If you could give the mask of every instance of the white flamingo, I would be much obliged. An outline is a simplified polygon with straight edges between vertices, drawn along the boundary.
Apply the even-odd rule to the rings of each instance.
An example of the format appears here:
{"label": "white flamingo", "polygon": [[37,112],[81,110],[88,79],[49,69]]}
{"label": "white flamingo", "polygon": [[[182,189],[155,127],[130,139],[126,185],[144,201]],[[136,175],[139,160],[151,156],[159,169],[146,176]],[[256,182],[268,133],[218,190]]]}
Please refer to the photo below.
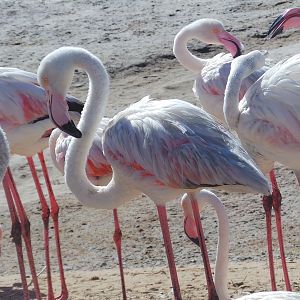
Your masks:
{"label": "white flamingo", "polygon": [[[175,37],[174,41],[173,50],[174,54],[181,65],[192,72],[197,76],[194,83],[193,92],[198,99],[202,107],[208,112],[216,117],[225,124],[223,108],[224,93],[231,65],[232,60],[241,54],[243,47],[242,43],[234,36],[227,32],[221,22],[217,20],[204,18],[193,22],[180,30]],[[231,53],[220,53],[209,59],[203,59],[192,54],[187,47],[187,42],[193,39],[196,39],[208,44],[222,45]],[[247,90],[268,68],[264,67],[251,74],[243,80],[239,96],[241,100]]]}
{"label": "white flamingo", "polygon": [[[26,156],[35,184],[41,205],[42,217],[44,228],[44,241],[48,291],[48,295],[51,299],[55,297],[52,286],[50,263],[49,242],[49,218],[51,214],[53,220],[60,276],[61,280],[61,293],[58,299],[63,300],[68,298],[68,292],[64,277],[63,265],[61,256],[59,232],[58,219],[59,207],[54,195],[44,158],[43,150],[48,147],[48,142],[51,132],[55,126],[49,118],[44,89],[38,85],[36,74],[15,68],[5,68],[0,68],[0,125],[5,132],[10,146],[10,153],[19,155]],[[34,288],[37,300],[41,298],[34,262],[30,238],[30,224],[16,188],[16,186],[11,171],[8,167],[8,173],[3,182],[10,186],[6,188],[6,194],[12,222],[12,234],[13,240],[16,244],[17,251],[23,290],[24,299],[29,299],[29,295],[22,252],[22,244],[21,235],[23,237],[28,257],[28,261],[33,279]],[[50,210],[43,192],[32,157],[36,154],[38,154],[49,196],[50,202]],[[76,117],[82,109],[84,105],[80,101],[73,97],[67,95],[67,107],[72,111],[72,117]]]}
{"label": "white flamingo", "polygon": [[[188,191],[192,198],[196,191],[206,186],[214,186],[229,190],[237,189],[246,186],[252,191],[269,194],[269,185],[265,177],[240,145],[238,140],[203,110],[181,100],[151,100],[148,96],[118,114],[113,118],[105,129],[103,139],[103,148],[105,157],[112,167],[113,173],[112,179],[107,186],[100,187],[92,184],[87,178],[85,170],[87,156],[100,120],[103,116],[109,93],[109,77],[101,61],[89,52],[81,48],[63,47],[47,55],[42,61],[38,70],[39,83],[46,89],[52,118],[63,130],[82,138],[72,140],[66,155],[65,170],[65,180],[70,189],[82,204],[96,208],[113,209],[143,193],[150,197],[156,204],[161,224],[175,297],[181,299],[180,291],[168,228],[165,203]],[[67,109],[56,116],[56,105],[63,107],[64,98],[73,78],[74,69],[79,67],[86,71],[90,80],[90,88],[80,122],[77,129],[67,116]]]}
{"label": "white flamingo", "polygon": [[[276,161],[294,170],[298,173],[300,169],[300,136],[299,132],[300,126],[300,105],[298,100],[300,95],[300,55],[297,55],[292,58],[280,62],[269,70],[256,82],[250,87],[243,99],[239,102],[238,96],[241,80],[255,70],[261,67],[265,61],[264,54],[258,51],[254,51],[235,60],[232,65],[225,93],[224,104],[224,112],[226,120],[229,126],[236,131],[246,149],[250,149],[251,152],[266,157],[271,161]],[[278,237],[283,264],[285,280],[287,290],[291,289],[285,262],[282,234],[280,209],[281,203],[280,197],[274,206],[277,222]],[[273,198],[273,205],[277,199]]]}
{"label": "white flamingo", "polygon": [[[241,54],[242,48],[241,42],[235,37],[226,31],[223,25],[220,21],[212,19],[200,19],[182,28],[176,36],[174,40],[173,52],[177,59],[183,66],[197,75],[193,89],[194,93],[199,99],[201,105],[205,110],[219,119],[222,123],[226,123],[223,110],[224,100],[224,94],[233,59]],[[203,59],[192,54],[187,48],[187,42],[194,38],[209,44],[224,45],[230,54],[221,53],[209,59]],[[273,289],[275,286],[275,276],[272,249],[271,217],[272,203],[272,199],[264,196],[263,203],[266,215],[267,233],[267,239],[271,282]],[[273,162],[255,151],[248,147],[248,151],[265,174],[269,172],[273,188],[273,197],[277,199],[281,199],[281,195],[277,183],[273,167]],[[256,70],[242,80],[238,96],[240,101],[251,85],[265,73],[268,67],[264,66],[260,69]],[[280,201],[275,199],[274,204],[278,203]]]}
{"label": "white flamingo", "polygon": [[[213,193],[207,190],[203,190],[195,195],[199,206],[199,212],[203,209],[206,204],[211,205],[214,209],[217,215],[218,223],[218,242],[215,267],[215,279],[214,277],[216,292],[219,300],[228,300],[232,298],[229,295],[227,284],[228,284],[228,271],[229,239],[229,222],[226,210],[220,199]],[[237,300],[300,300],[300,293],[285,291],[273,291],[269,292],[262,292],[251,294],[237,298]],[[191,239],[197,238],[196,232],[198,227],[196,224],[192,210],[191,200],[187,194],[182,199],[182,205],[185,217],[184,230]],[[200,237],[204,240],[204,236]],[[203,232],[201,232],[202,236]]]}

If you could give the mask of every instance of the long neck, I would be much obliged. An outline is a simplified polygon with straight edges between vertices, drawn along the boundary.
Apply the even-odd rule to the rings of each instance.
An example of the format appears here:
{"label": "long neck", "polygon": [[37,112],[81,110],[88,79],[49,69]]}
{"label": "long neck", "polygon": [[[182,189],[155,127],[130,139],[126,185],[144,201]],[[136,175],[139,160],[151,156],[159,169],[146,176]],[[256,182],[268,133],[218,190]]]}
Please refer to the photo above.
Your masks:
{"label": "long neck", "polygon": [[216,257],[215,270],[215,285],[218,296],[220,300],[226,300],[230,299],[227,286],[228,280],[228,265],[229,243],[229,222],[227,214],[224,206],[220,199],[216,195],[211,192],[206,190],[202,190],[197,196],[197,200],[199,204],[199,207],[203,207],[202,203],[211,205],[215,210],[217,215],[218,221],[218,244]]}
{"label": "long neck", "polygon": [[82,137],[78,139],[73,138],[66,155],[65,170],[65,179],[68,186],[80,202],[89,207],[109,209],[116,207],[118,202],[122,196],[119,192],[116,182],[113,179],[107,186],[99,187],[92,184],[88,179],[85,170],[86,162],[91,145],[98,126],[104,114],[104,110],[107,102],[109,90],[109,80],[108,75],[104,67],[100,61],[94,57],[88,57],[78,58],[78,61],[75,61],[76,67],[80,67],[86,71],[89,77],[89,91],[78,127],[82,133]]}
{"label": "long neck", "polygon": [[9,158],[9,147],[5,134],[0,126],[0,180],[2,180],[6,170],[8,166]]}
{"label": "long neck", "polygon": [[188,50],[187,45],[188,41],[194,38],[197,38],[193,31],[187,28],[184,28],[177,34],[174,40],[173,50],[174,54],[179,62],[183,66],[189,70],[197,74],[200,73],[203,68],[206,64],[207,60],[199,58],[194,55]]}
{"label": "long neck", "polygon": [[243,78],[238,72],[230,72],[227,83],[224,96],[223,112],[224,112],[225,119],[229,127],[234,130],[237,130],[240,113],[239,108],[239,93],[241,86]]}

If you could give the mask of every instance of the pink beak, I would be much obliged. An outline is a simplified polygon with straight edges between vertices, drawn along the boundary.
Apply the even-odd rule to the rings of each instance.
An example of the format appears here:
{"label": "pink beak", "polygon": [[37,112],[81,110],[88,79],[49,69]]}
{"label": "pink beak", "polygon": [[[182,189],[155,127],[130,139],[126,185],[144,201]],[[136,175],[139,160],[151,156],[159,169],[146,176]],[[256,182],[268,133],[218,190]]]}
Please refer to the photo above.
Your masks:
{"label": "pink beak", "polygon": [[296,28],[300,26],[300,8],[293,8],[287,10],[282,14],[277,17],[271,25],[269,29],[267,34],[270,39],[273,38],[284,31],[290,28]]}
{"label": "pink beak", "polygon": [[225,31],[218,35],[220,41],[228,51],[232,54],[233,58],[235,58],[241,55],[244,47],[242,43],[235,37],[229,33]]}
{"label": "pink beak", "polygon": [[184,219],[184,231],[187,237],[194,243],[198,246],[200,247],[200,245],[199,241],[196,227],[195,222],[193,219],[187,216]]}
{"label": "pink beak", "polygon": [[70,135],[76,138],[81,138],[82,134],[78,128],[77,130],[77,128],[72,120],[69,115],[67,102],[65,101],[64,97],[55,95],[49,93],[47,102],[49,114],[50,118],[55,125],[60,129]]}

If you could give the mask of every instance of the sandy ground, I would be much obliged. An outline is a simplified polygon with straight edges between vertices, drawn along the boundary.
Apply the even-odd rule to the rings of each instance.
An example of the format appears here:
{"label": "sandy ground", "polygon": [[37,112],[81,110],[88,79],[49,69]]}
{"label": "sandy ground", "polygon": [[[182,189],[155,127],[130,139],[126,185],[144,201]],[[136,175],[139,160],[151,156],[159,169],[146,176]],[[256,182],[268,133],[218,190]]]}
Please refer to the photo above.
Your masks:
{"label": "sandy ground", "polygon": [[[172,54],[173,38],[181,27],[199,18],[212,17],[222,20],[225,26],[245,43],[246,51],[254,49],[269,49],[271,58],[276,61],[284,56],[298,53],[300,36],[298,32],[290,32],[273,41],[265,40],[265,32],[275,16],[286,8],[299,5],[300,1],[174,1],[112,0],[36,1],[32,0],[18,1],[2,0],[0,4],[0,37],[1,65],[17,67],[35,72],[41,58],[55,48],[65,45],[83,46],[101,58],[108,69],[111,77],[111,95],[107,110],[107,116],[111,116],[147,94],[161,98],[179,98],[197,104],[192,93],[193,75],[181,67]],[[62,247],[67,280],[70,291],[70,299],[121,299],[116,255],[112,239],[113,227],[112,212],[83,208],[67,189],[61,176],[52,166],[46,150],[48,165],[57,198],[61,207],[60,219]],[[129,299],[173,299],[160,229],[153,203],[147,197],[141,197],[120,208],[119,213],[123,234],[123,246],[125,273]],[[267,272],[264,217],[259,195],[230,194],[218,192],[225,204],[230,217],[231,240],[230,245],[230,294],[235,296],[250,292],[268,290],[270,286]],[[168,204],[169,220],[179,274],[184,299],[205,299],[207,295],[199,250],[187,240],[182,229],[182,213],[178,200]],[[276,170],[283,197],[283,220],[287,255],[294,289],[300,291],[300,212],[298,190],[292,171],[278,165]],[[32,225],[31,230],[37,270],[41,270],[44,266],[40,208],[25,159],[21,157],[12,157],[11,166]],[[2,190],[0,201],[1,208],[0,221],[5,230],[0,269],[0,299],[22,299],[14,246],[9,237],[10,222]],[[210,255],[214,258],[217,239],[216,235],[217,225],[211,210],[202,214]],[[86,76],[79,70],[74,81],[72,93],[84,100],[87,89]],[[219,47],[205,45],[196,42],[191,44],[191,48],[198,56],[209,57],[221,51]],[[51,256],[56,284],[58,275],[53,236],[51,231]],[[280,288],[284,288],[277,245],[275,240],[275,254]],[[44,272],[40,277],[40,282],[45,293],[46,282]]]}

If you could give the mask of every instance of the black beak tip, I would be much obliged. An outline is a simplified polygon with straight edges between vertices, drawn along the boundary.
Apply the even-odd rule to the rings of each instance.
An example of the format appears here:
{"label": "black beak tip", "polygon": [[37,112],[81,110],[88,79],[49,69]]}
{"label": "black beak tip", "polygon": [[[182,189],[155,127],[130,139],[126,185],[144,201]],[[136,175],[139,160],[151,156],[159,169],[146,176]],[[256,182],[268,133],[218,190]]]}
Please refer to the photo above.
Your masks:
{"label": "black beak tip", "polygon": [[242,51],[237,45],[237,51],[235,55],[232,57],[235,58],[242,55]]}
{"label": "black beak tip", "polygon": [[82,134],[80,130],[78,129],[77,128],[72,120],[67,123],[61,126],[60,127],[61,130],[70,135],[76,138],[81,138],[82,136]]}
{"label": "black beak tip", "polygon": [[271,39],[280,34],[283,32],[283,28],[281,27],[277,28],[276,30],[272,31],[269,33],[268,34],[269,39]]}
{"label": "black beak tip", "polygon": [[184,231],[187,237],[195,244],[199,247],[200,247],[199,239],[198,238],[194,238],[189,236],[186,230],[186,228],[185,224],[186,226],[187,216],[184,220]]}
{"label": "black beak tip", "polygon": [[[275,37],[277,35],[281,33],[282,33],[283,29],[283,27],[278,25],[283,21],[284,15],[279,15],[274,21],[271,25],[268,31],[267,35],[270,39]],[[280,26],[276,29],[274,29],[278,26]]]}
{"label": "black beak tip", "polygon": [[188,236],[189,239],[195,244],[199,247],[200,247],[199,239],[197,238],[193,238]]}

